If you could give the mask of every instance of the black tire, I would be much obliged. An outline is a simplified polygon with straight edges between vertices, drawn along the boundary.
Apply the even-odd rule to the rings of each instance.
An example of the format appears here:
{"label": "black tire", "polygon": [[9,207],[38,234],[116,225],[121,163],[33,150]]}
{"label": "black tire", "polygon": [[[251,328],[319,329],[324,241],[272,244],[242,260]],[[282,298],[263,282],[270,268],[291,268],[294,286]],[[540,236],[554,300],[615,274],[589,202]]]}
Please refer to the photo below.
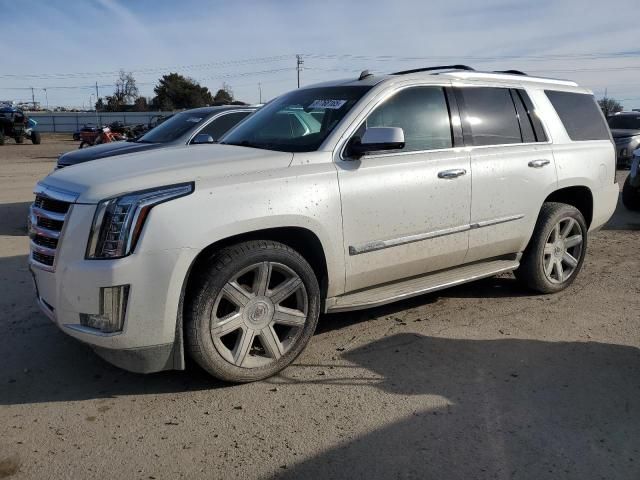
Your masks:
{"label": "black tire", "polygon": [[[240,383],[256,381],[272,376],[293,362],[302,351],[314,333],[320,312],[320,291],[317,279],[310,265],[298,252],[283,244],[271,241],[249,241],[230,246],[219,251],[194,273],[194,281],[190,285],[185,304],[185,339],[187,349],[193,359],[204,369],[217,378],[227,382]],[[284,283],[271,286],[276,268],[285,267],[292,275],[291,279],[299,283],[298,290],[288,295],[305,299],[306,317],[298,327],[284,327],[286,335],[281,338],[279,333],[274,335],[283,349],[278,355],[271,355],[262,333],[267,329],[276,330],[272,323],[266,326],[255,327],[247,323],[265,318],[270,323],[277,310],[268,310],[266,315],[263,310],[258,314],[250,308],[275,292]],[[241,326],[219,336],[212,334],[213,318],[217,318],[224,298],[223,288],[228,287],[228,282],[240,275],[245,271],[253,272],[257,265],[269,265],[264,296],[254,292],[244,307],[236,306],[227,301],[237,312]],[[247,331],[251,334],[251,340],[244,342],[247,352],[240,361],[241,366],[236,363],[236,352],[240,350]],[[272,304],[278,309],[288,296]],[[256,285],[258,273],[255,278],[243,281]],[[231,345],[222,345],[224,337]],[[247,360],[255,363],[247,367]],[[236,284],[242,282],[239,276]],[[223,312],[223,319],[229,315]]]}
{"label": "black tire", "polygon": [[86,144],[87,146],[87,143],[83,141],[81,141],[79,147],[79,149],[82,149]]}
{"label": "black tire", "polygon": [[[4,145],[5,143],[5,137],[4,133],[0,128],[0,145]],[[1,125],[0,127],[1,129]]]}
{"label": "black tire", "polygon": [[630,183],[631,178],[628,175],[623,186],[622,195],[622,201],[625,207],[630,210],[635,211],[640,211],[640,188],[636,187],[633,187]]}
{"label": "black tire", "polygon": [[[520,262],[520,266],[514,273],[517,279],[530,289],[542,293],[555,293],[568,287],[575,279],[582,267],[586,253],[587,243],[587,225],[581,212],[573,206],[561,203],[547,202],[542,207],[532,236]],[[578,231],[582,238],[580,243],[566,249],[570,257],[571,262],[577,261],[574,267],[567,265],[567,273],[557,273],[562,270],[565,263],[563,252],[566,238],[554,243],[553,239],[557,232],[561,232],[570,225],[571,229],[567,234],[567,240],[570,236],[573,240],[566,245],[576,242]],[[545,253],[545,247],[548,239],[553,248],[549,248],[553,253]],[[551,272],[544,267],[551,265]],[[560,225],[559,230],[555,230],[556,225]],[[560,267],[556,265],[560,260]]]}
{"label": "black tire", "polygon": [[31,139],[32,143],[37,145],[41,143],[41,136],[40,132],[33,131],[32,133],[31,131]]}
{"label": "black tire", "polygon": [[24,142],[24,137],[21,135],[19,135],[15,137],[15,140],[17,144],[23,144]]}

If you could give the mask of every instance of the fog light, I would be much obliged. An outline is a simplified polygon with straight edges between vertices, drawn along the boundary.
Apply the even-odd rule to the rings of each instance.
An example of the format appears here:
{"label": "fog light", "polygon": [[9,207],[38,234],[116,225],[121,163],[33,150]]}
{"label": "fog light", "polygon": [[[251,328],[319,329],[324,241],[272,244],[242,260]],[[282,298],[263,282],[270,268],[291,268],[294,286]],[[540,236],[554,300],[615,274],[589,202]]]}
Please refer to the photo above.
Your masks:
{"label": "fog light", "polygon": [[104,287],[100,288],[100,297],[99,314],[80,314],[80,322],[83,326],[99,330],[104,333],[110,333],[122,331],[125,317],[130,285],[120,285],[122,286]]}

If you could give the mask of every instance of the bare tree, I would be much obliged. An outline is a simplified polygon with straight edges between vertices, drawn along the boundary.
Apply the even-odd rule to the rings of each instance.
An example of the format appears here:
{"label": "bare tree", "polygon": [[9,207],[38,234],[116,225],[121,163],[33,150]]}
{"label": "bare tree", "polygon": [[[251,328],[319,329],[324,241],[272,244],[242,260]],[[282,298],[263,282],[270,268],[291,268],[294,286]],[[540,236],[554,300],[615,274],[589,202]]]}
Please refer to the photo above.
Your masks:
{"label": "bare tree", "polygon": [[139,96],[139,91],[136,85],[136,81],[131,72],[125,72],[124,70],[120,70],[119,78],[116,81],[113,97],[117,105],[132,105]]}

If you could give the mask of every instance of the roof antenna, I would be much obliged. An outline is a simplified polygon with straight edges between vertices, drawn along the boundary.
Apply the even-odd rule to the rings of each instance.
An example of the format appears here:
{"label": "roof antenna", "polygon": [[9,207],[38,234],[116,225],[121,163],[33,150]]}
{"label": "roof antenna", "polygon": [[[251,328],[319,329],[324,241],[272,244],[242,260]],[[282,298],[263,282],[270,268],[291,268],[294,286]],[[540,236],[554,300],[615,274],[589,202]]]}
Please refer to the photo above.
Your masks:
{"label": "roof antenna", "polygon": [[373,76],[373,74],[368,71],[370,70],[363,70],[360,74],[358,79],[359,81],[371,76]]}

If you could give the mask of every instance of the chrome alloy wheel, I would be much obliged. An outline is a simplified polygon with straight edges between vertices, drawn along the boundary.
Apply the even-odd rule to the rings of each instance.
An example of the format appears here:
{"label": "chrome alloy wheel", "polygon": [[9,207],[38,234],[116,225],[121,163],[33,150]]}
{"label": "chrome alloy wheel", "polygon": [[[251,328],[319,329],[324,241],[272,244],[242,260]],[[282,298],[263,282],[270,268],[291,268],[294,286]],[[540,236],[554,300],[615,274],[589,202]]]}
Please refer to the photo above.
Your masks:
{"label": "chrome alloy wheel", "polygon": [[213,344],[222,357],[230,363],[238,367],[251,368],[261,367],[276,361],[291,348],[302,331],[307,318],[309,305],[307,291],[301,278],[290,268],[283,264],[275,262],[260,262],[245,268],[228,280],[216,298],[212,311],[210,327]]}
{"label": "chrome alloy wheel", "polygon": [[558,284],[563,283],[571,277],[578,267],[583,251],[583,234],[581,226],[574,218],[567,217],[560,220],[551,231],[545,243],[543,254],[543,262],[544,272],[546,276],[551,283]]}

